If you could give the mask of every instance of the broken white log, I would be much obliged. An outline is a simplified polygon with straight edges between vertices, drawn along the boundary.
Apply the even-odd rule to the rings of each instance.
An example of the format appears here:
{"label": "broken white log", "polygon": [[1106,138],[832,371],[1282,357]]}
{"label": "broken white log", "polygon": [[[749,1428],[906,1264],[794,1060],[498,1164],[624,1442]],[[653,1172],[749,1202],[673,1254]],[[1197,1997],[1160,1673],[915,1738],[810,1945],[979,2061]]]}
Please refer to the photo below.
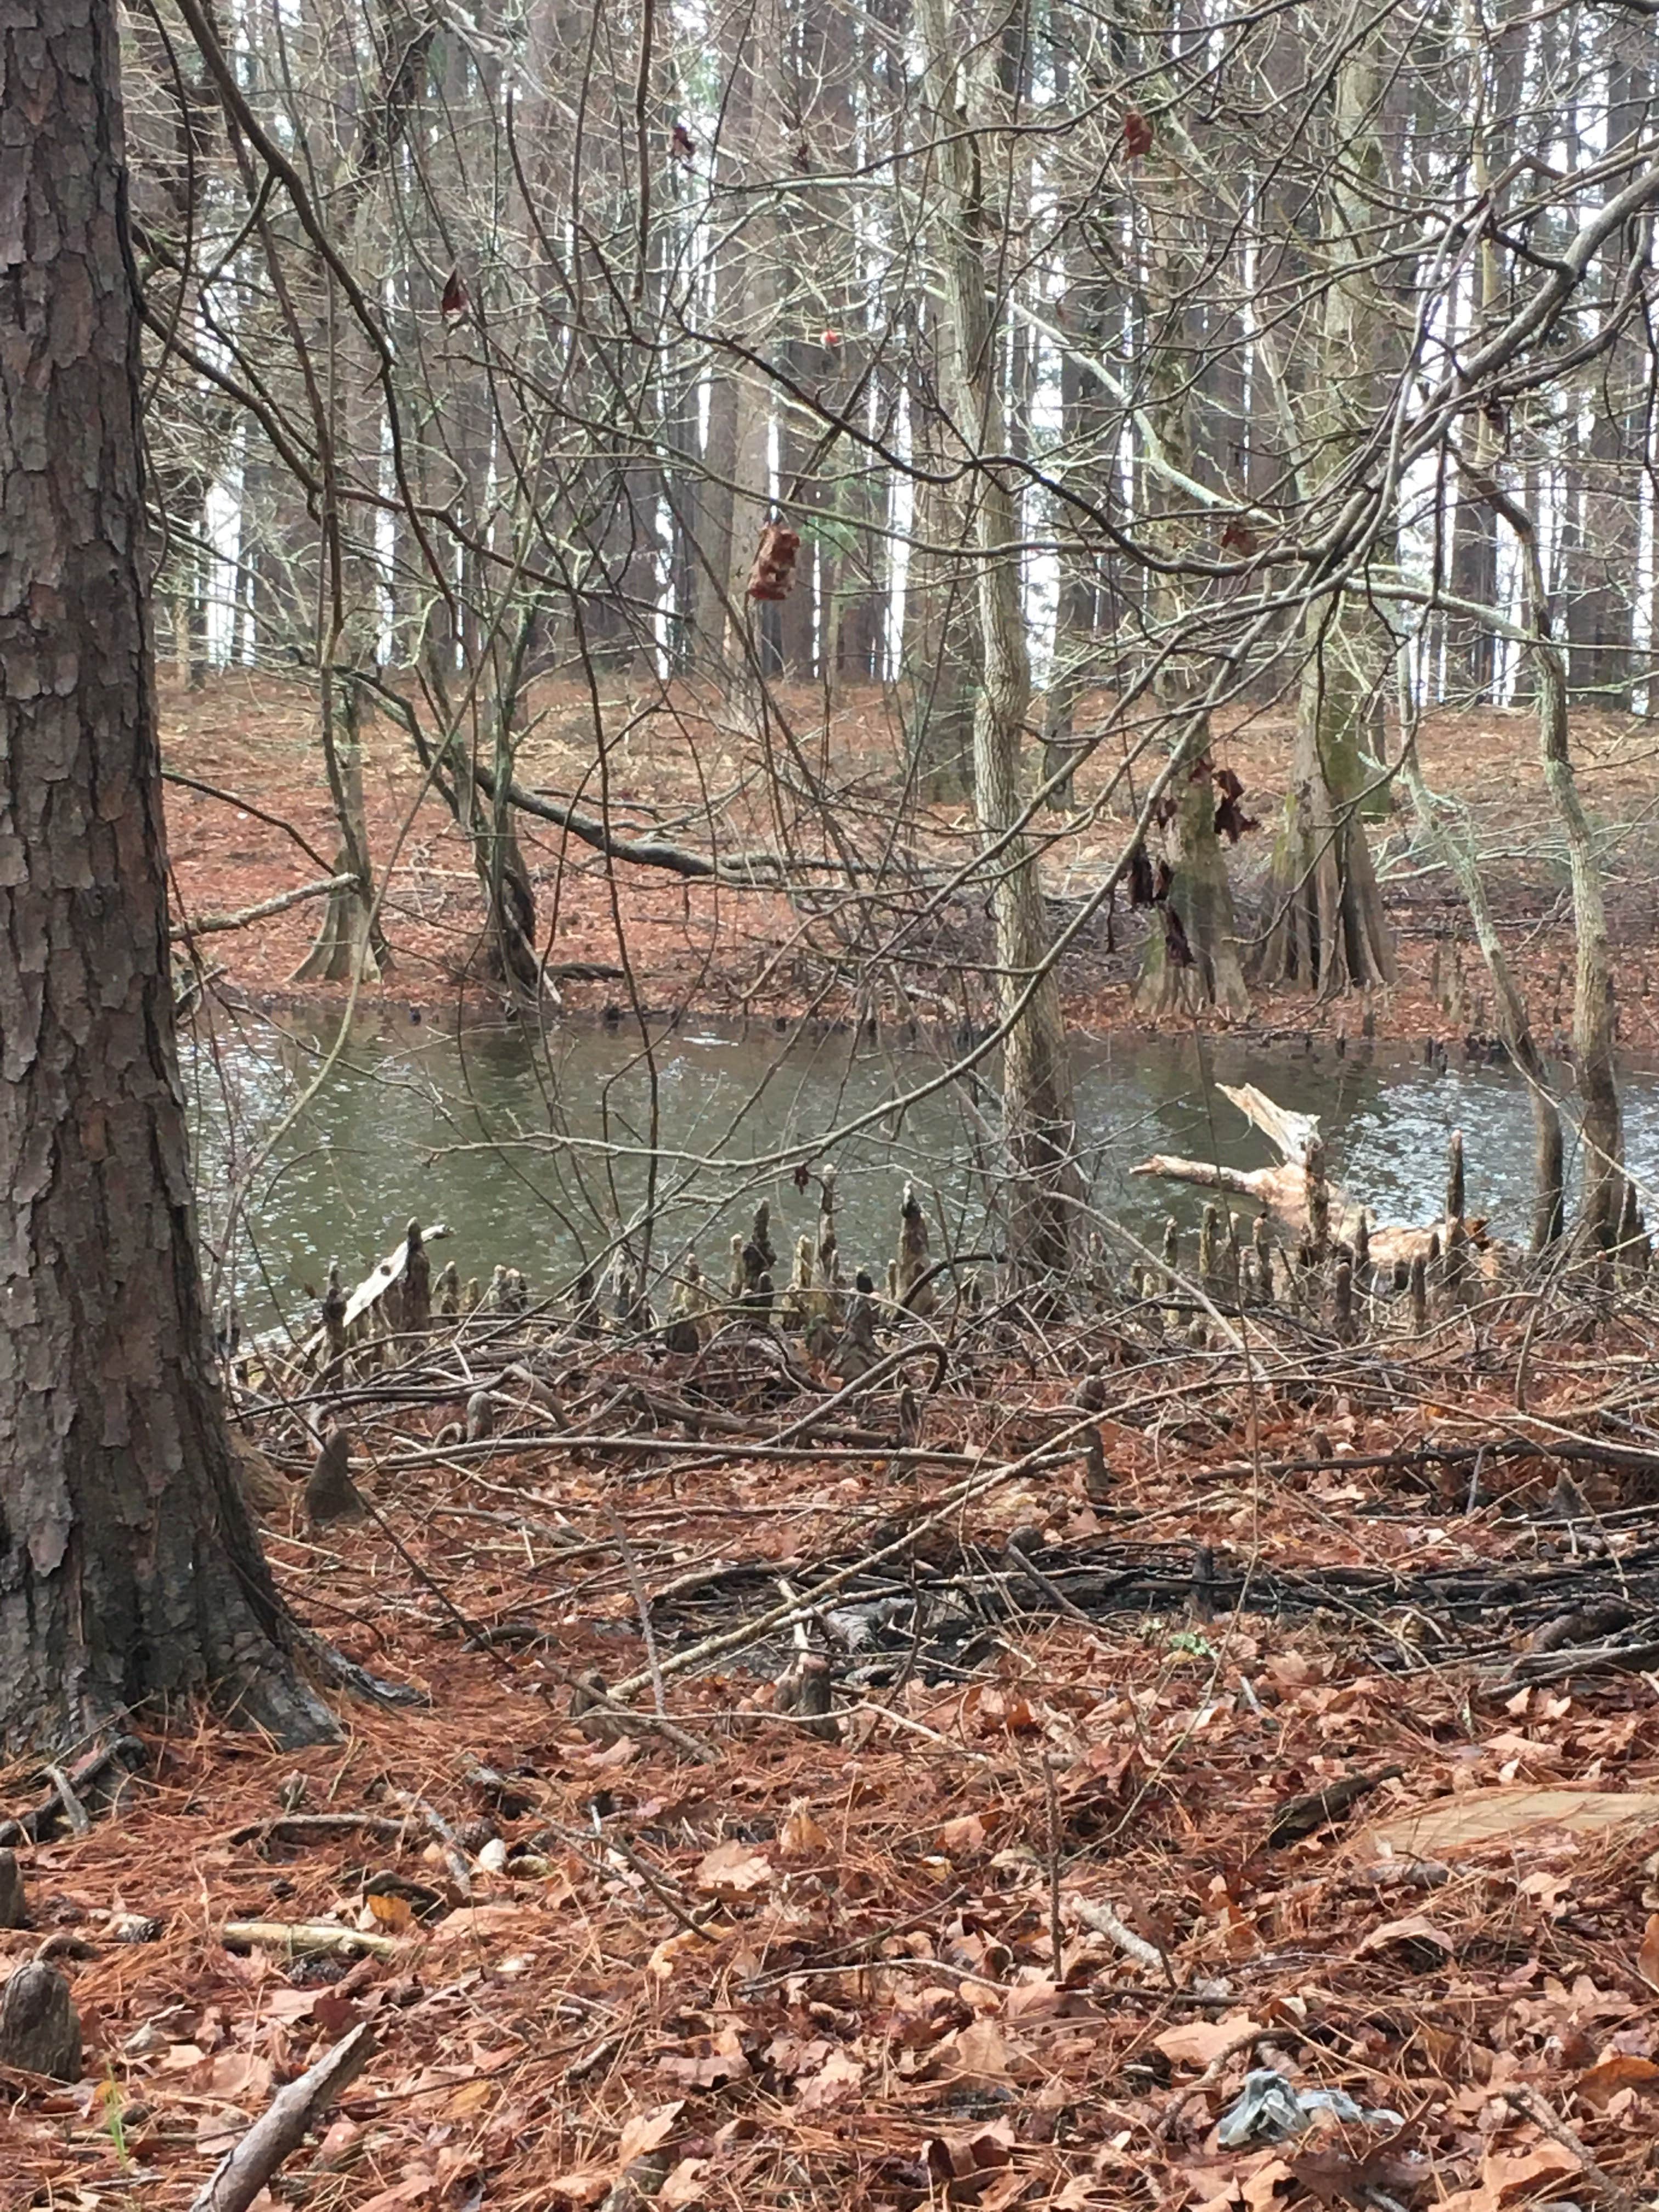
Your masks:
{"label": "broken white log", "polygon": [[[1255,1085],[1216,1085],[1222,1094],[1269,1139],[1282,1157],[1274,1165],[1255,1170],[1237,1170],[1180,1156],[1156,1155],[1136,1166],[1131,1172],[1228,1192],[1253,1200],[1276,1218],[1288,1242],[1300,1243],[1310,1236],[1308,1160],[1320,1137],[1319,1117],[1279,1107]],[[1369,1251],[1372,1267],[1383,1269],[1419,1258],[1427,1260],[1434,1239],[1443,1251],[1449,1234],[1449,1224],[1443,1218],[1424,1225],[1372,1224],[1369,1231]],[[1329,1234],[1334,1242],[1352,1246],[1358,1230],[1362,1208],[1328,1182]],[[1477,1219],[1462,1224],[1471,1243],[1486,1249],[1485,1223]]]}

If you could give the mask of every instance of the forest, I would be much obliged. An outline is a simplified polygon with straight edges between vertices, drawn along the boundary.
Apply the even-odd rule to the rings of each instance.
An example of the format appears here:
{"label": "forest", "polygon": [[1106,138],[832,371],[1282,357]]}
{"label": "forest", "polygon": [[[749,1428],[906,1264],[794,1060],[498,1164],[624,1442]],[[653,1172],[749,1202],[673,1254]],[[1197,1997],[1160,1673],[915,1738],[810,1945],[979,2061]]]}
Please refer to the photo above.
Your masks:
{"label": "forest", "polygon": [[0,2209],[18,2212],[1648,2212],[1659,2197],[1659,6],[1633,0],[15,0],[0,40]]}

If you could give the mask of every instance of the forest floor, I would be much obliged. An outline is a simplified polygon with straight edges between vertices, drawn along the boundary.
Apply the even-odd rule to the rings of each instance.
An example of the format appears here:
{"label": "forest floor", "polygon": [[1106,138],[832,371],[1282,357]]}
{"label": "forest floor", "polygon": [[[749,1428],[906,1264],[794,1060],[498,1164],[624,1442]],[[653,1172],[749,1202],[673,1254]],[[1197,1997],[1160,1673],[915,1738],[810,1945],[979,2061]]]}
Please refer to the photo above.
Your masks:
{"label": "forest floor", "polygon": [[[970,916],[934,933],[907,1002],[864,995],[825,915],[806,921],[778,895],[692,881],[656,867],[611,863],[557,828],[520,818],[548,960],[604,971],[560,987],[573,1014],[630,1004],[714,1015],[901,1015],[955,1024],[983,1017],[982,991],[964,981],[961,963],[983,958]],[[294,682],[226,672],[198,692],[163,686],[164,750],[168,769],[244,799],[299,832],[313,853],[247,810],[173,783],[166,798],[179,908],[188,917],[236,913],[326,873],[337,849],[310,690]],[[652,829],[699,851],[775,846],[778,835],[755,741],[690,697],[653,712],[623,696],[607,703],[609,793],[599,789],[590,704],[562,694],[545,700],[520,760],[520,781],[610,817],[623,835]],[[1466,805],[1501,924],[1545,1037],[1570,1018],[1572,938],[1564,856],[1544,801],[1533,716],[1523,709],[1487,709],[1431,720],[1421,741],[1429,783]],[[500,997],[480,975],[479,905],[471,854],[399,729],[380,715],[366,736],[366,783],[373,856],[387,878],[382,919],[395,965],[359,1002],[496,1013]],[[1655,725],[1640,719],[1580,714],[1573,737],[1585,805],[1605,841],[1624,1045],[1659,1047],[1659,978],[1650,971],[1659,929]],[[1379,1037],[1444,1037],[1491,1028],[1478,963],[1452,884],[1416,850],[1404,801],[1370,832],[1400,950],[1401,982],[1371,1008]],[[862,853],[878,854],[896,817],[897,747],[887,706],[873,693],[845,700],[826,727],[817,695],[784,695],[790,731]],[[1244,930],[1258,927],[1269,846],[1285,789],[1289,728],[1282,714],[1244,717],[1215,749],[1246,784],[1245,808],[1259,819],[1232,860]],[[258,1001],[341,999],[341,988],[293,983],[321,909],[305,903],[250,927],[198,939],[200,957],[224,982]],[[1061,980],[1072,1024],[1096,1032],[1136,1024],[1132,994],[1146,926],[1143,915],[1097,915],[1066,956]],[[1106,779],[1103,763],[1079,777],[1079,819],[1047,816],[1046,890],[1063,916],[1102,881],[1123,839],[1121,815],[1086,811]],[[1316,1007],[1299,992],[1260,994],[1256,1027],[1318,1033],[1358,1027],[1352,1001]],[[961,810],[927,809],[908,850],[921,860],[954,860],[970,848]],[[1460,939],[1461,998],[1443,939]],[[772,731],[774,757],[787,755],[783,733]]]}
{"label": "forest floor", "polygon": [[[1654,1437],[1641,1395],[1659,1343],[1652,1318],[1568,1300],[1561,1337],[1530,1342],[1524,1394],[1513,1371],[1520,1322],[1487,1307],[1349,1349],[1308,1324],[1260,1334],[1253,1362],[1161,1341],[1146,1310],[1018,1350],[966,1337],[927,1412],[921,1457],[883,1444],[760,1446],[799,1414],[776,1363],[732,1338],[646,1371],[636,1352],[592,1345],[559,1374],[563,1439],[521,1443],[549,1414],[523,1406],[486,1444],[431,1449],[477,1373],[514,1346],[433,1347],[421,1372],[452,1375],[453,1402],[364,1406],[357,1475],[384,1522],[308,1523],[294,1431],[258,1431],[278,1462],[265,1541],[298,1613],[363,1664],[430,1698],[414,1711],[343,1705],[344,1741],[296,1756],[191,1717],[141,1723],[147,1759],[115,1810],[20,1848],[30,1924],[0,1936],[4,1960],[55,1955],[82,2012],[88,2056],[76,2083],[0,2073],[0,2206],[179,2212],[278,2089],[363,2022],[374,2053],[258,2202],[316,2212],[640,2212],[640,2207],[1124,2208],[1124,2212],[1497,2212],[1544,2203],[1633,2212],[1659,2185],[1659,1703]],[[785,1707],[788,1627],[687,1665],[699,1639],[817,1592],[803,1633],[834,1657],[836,1707],[825,1734]],[[1085,1494],[1070,1375],[1094,1347],[1109,1489]],[[571,1718],[571,1681],[588,1668],[640,1684],[621,1725]],[[643,1413],[641,1387],[714,1408],[715,1437]],[[53,1797],[45,1777],[18,1766],[0,1779],[6,1810]],[[857,1419],[890,1437],[894,1400],[871,1395]],[[248,1920],[325,1932],[236,1937]]]}

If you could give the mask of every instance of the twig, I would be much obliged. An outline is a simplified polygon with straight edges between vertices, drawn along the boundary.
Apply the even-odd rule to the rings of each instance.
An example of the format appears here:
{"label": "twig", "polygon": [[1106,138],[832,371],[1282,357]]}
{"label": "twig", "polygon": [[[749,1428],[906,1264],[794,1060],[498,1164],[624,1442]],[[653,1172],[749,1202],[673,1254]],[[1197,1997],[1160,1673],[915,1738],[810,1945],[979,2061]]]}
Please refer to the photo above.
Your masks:
{"label": "twig", "polygon": [[1079,1896],[1072,1899],[1076,1916],[1089,1928],[1109,1937],[1126,1954],[1152,1971],[1159,1971],[1173,1989],[1175,1978],[1167,1955],[1152,1942],[1127,1927],[1109,1908]]}
{"label": "twig", "polygon": [[68,1778],[60,1767],[48,1764],[44,1771],[52,1784],[71,1831],[77,1835],[88,1832],[91,1825],[90,1818],[72,1788]]}
{"label": "twig", "polygon": [[610,1524],[640,1620],[650,1674],[656,1713],[660,1719],[666,1717],[665,1693],[649,1601],[634,1553],[614,1504],[606,1504]]}
{"label": "twig", "polygon": [[1554,2142],[1577,2160],[1585,2176],[1602,2191],[1616,2212],[1637,2212],[1637,2201],[1633,2194],[1603,2168],[1577,2135],[1564,2124],[1538,2094],[1524,2086],[1503,2090],[1504,2100],[1540,2128]]}
{"label": "twig", "polygon": [[171,940],[187,942],[205,934],[233,931],[280,913],[303,902],[355,887],[356,878],[344,873],[303,885],[239,911],[189,917],[171,926]]}
{"label": "twig", "polygon": [[374,2055],[375,2046],[370,2022],[361,2023],[302,2075],[278,2092],[268,2109],[223,2158],[192,2201],[191,2212],[244,2212],[313,2126],[319,2114],[336,2100]]}
{"label": "twig", "polygon": [[1047,1810],[1047,1848],[1049,1915],[1053,1978],[1057,1987],[1065,1982],[1064,1953],[1060,1906],[1060,1824],[1057,1795],[1050,1756],[1045,1748],[1041,1759]]}
{"label": "twig", "polygon": [[424,1820],[437,1839],[452,1879],[464,1899],[471,1899],[471,1873],[466,1856],[451,1825],[426,1801],[415,1793],[395,1790],[389,1792],[394,1801]]}
{"label": "twig", "polygon": [[1167,2139],[1182,2110],[1191,2100],[1218,2081],[1231,2061],[1261,2042],[1307,2039],[1296,2029],[1277,2025],[1268,2029],[1255,2027],[1231,2039],[1217,2052],[1198,2077],[1182,2089],[1159,2121],[1155,2133],[1161,2138]]}
{"label": "twig", "polygon": [[[1077,1429],[1089,1425],[1093,1417],[1084,1415],[1042,1445],[1012,1461],[1000,1463],[951,1487],[936,1508],[897,1537],[830,1574],[796,1605],[781,1604],[731,1631],[720,1632],[672,1656],[661,1666],[665,1675],[689,1671],[758,1642],[775,1630],[818,1611],[825,1599],[878,1565],[906,1555],[924,1535],[956,1521],[963,1506],[999,1486],[1068,1456],[1054,1448]],[[649,1684],[649,1673],[618,1683],[611,1693],[614,1699],[625,1699]]]}

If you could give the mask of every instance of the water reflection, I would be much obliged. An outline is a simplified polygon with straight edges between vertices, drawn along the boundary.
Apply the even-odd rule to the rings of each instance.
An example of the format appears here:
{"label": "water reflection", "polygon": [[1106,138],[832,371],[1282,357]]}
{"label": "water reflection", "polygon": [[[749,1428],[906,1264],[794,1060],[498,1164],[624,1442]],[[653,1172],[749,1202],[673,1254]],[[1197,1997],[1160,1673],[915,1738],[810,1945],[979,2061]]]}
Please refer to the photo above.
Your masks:
{"label": "water reflection", "polygon": [[[252,1179],[240,1235],[222,1250],[223,1197],[313,1078],[332,1036],[297,1023],[224,1025],[185,1044],[205,1218],[250,1322],[260,1328],[314,1296],[331,1257],[350,1278],[390,1246],[410,1214],[455,1231],[446,1249],[465,1279],[505,1260],[550,1290],[608,1252],[618,1220],[629,1223],[637,1259],[656,1128],[653,1259],[659,1267],[694,1242],[713,1280],[725,1282],[727,1240],[762,1196],[770,1201],[781,1279],[797,1235],[814,1225],[818,1193],[793,1181],[795,1150],[807,1146],[815,1174],[834,1159],[844,1260],[881,1271],[892,1248],[899,1186],[908,1175],[927,1192],[935,1249],[970,1249],[983,1237],[984,1169],[994,1156],[994,1063],[897,1104],[949,1068],[946,1041],[878,1038],[842,1029],[787,1041],[766,1025],[734,1034],[696,1023],[654,1036],[648,1065],[636,1035],[584,1026],[538,1039],[514,1028],[445,1031],[429,1024],[359,1026],[303,1115]],[[1505,1234],[1525,1235],[1530,1194],[1530,1122],[1523,1091],[1506,1067],[1437,1066],[1405,1049],[1314,1050],[1223,1038],[1077,1039],[1079,1133],[1096,1205],[1154,1242],[1168,1212],[1194,1219],[1202,1195],[1133,1178],[1130,1169],[1152,1152],[1182,1152],[1243,1168],[1264,1164],[1269,1150],[1213,1088],[1214,1080],[1258,1083],[1282,1103],[1322,1116],[1336,1178],[1383,1218],[1425,1218],[1437,1210],[1449,1132],[1467,1132],[1470,1206]],[[1644,1076],[1627,1084],[1629,1158],[1639,1176],[1659,1140],[1659,1086]]]}

